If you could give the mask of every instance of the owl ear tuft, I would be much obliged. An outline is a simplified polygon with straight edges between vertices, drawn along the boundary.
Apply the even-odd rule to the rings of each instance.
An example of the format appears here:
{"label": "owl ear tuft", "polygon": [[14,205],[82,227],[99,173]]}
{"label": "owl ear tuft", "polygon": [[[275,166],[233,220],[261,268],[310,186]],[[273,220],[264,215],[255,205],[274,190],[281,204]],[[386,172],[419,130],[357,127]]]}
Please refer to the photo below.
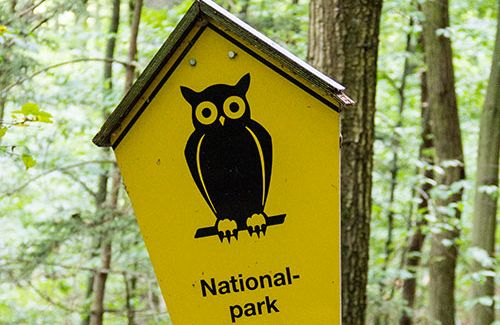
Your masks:
{"label": "owl ear tuft", "polygon": [[244,94],[246,94],[247,91],[249,87],[250,81],[250,73],[247,73],[239,80],[236,86],[236,88]]}
{"label": "owl ear tuft", "polygon": [[186,101],[191,104],[194,103],[198,94],[198,93],[191,89],[187,87],[183,86],[181,86],[180,89],[183,96]]}

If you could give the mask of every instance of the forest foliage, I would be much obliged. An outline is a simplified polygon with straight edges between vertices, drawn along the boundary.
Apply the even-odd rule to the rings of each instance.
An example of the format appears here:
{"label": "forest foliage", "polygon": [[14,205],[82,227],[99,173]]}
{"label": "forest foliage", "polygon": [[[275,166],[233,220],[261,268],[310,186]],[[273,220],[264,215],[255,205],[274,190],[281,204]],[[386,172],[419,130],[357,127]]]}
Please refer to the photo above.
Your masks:
{"label": "forest foliage", "polygon": [[[93,275],[101,270],[101,247],[104,241],[113,242],[112,262],[106,287],[105,324],[169,324],[169,317],[129,201],[124,190],[119,192],[116,206],[98,205],[99,177],[105,174],[111,176],[115,164],[113,154],[93,146],[91,139],[124,94],[126,67],[131,64],[136,68],[136,75],[143,70],[190,5],[191,1],[144,1],[137,42],[138,52],[136,61],[128,62],[129,39],[134,1],[121,1],[120,25],[116,36],[108,33],[113,1],[95,0],[64,1],[60,0],[0,0],[0,221],[0,324],[84,324],[91,308]],[[402,281],[415,275],[403,266],[409,240],[422,213],[428,222],[422,230],[426,233],[436,232],[441,227],[432,208],[419,212],[419,190],[422,184],[437,184],[419,171],[425,168],[441,174],[443,169],[422,159],[419,150],[421,144],[420,77],[425,68],[419,39],[425,19],[416,2],[387,0],[383,4],[378,63],[369,272],[367,324],[396,324],[407,307],[401,296]],[[455,298],[459,324],[470,324],[472,307],[477,304],[500,306],[499,296],[471,298],[472,282],[498,277],[495,271],[498,261],[483,250],[471,246],[471,233],[474,204],[474,190],[480,116],[485,98],[495,38],[498,4],[493,0],[451,1],[450,8],[451,27],[438,31],[452,42],[456,89],[464,152],[466,180],[454,183],[450,188],[432,187],[431,198],[445,197],[451,192],[463,191],[463,201],[458,204],[463,217],[452,226],[460,229]],[[217,2],[301,58],[306,59],[308,31],[308,1],[299,0],[275,1],[257,0],[221,0]],[[429,246],[425,241],[417,274],[417,297],[413,317],[416,324],[433,324],[428,316]],[[102,79],[106,45],[110,37],[116,37],[116,47],[113,59],[112,87]],[[479,188],[492,197],[498,197],[498,186],[492,185]],[[483,266],[479,271],[472,268],[475,262]]]}

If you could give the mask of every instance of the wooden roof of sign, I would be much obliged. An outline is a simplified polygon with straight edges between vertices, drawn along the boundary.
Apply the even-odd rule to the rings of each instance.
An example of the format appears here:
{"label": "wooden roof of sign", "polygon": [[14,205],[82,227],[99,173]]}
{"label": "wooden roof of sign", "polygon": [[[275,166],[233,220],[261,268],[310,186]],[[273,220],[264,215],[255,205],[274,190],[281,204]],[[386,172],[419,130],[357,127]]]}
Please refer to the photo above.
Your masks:
{"label": "wooden roof of sign", "polygon": [[263,54],[265,60],[272,60],[278,70],[286,70],[292,78],[302,80],[295,83],[299,85],[304,85],[311,91],[316,93],[317,97],[330,97],[340,104],[338,109],[354,104],[353,100],[344,93],[345,87],[317,70],[292,54],[253,28],[210,0],[196,0],[159,50],[146,68],[116,108],[111,114],[93,140],[96,145],[103,147],[112,146],[111,139],[114,132],[118,129],[125,118],[129,115],[144,92],[151,84],[162,68],[166,64],[194,26],[200,22],[209,25],[214,23],[226,32],[244,40],[249,50],[255,50]]}

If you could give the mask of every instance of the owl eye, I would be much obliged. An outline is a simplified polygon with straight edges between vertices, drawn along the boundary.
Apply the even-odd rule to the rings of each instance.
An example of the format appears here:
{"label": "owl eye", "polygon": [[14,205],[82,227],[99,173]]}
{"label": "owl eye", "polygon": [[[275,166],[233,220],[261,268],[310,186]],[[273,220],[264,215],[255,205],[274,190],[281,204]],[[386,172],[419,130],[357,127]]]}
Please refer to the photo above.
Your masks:
{"label": "owl eye", "polygon": [[205,125],[208,125],[213,123],[217,118],[217,110],[216,105],[212,103],[207,101],[205,101],[197,105],[195,112],[196,117],[199,122]]}
{"label": "owl eye", "polygon": [[246,107],[244,100],[240,97],[236,96],[231,96],[226,99],[223,106],[223,109],[226,116],[232,119],[236,119],[240,118],[244,114]]}

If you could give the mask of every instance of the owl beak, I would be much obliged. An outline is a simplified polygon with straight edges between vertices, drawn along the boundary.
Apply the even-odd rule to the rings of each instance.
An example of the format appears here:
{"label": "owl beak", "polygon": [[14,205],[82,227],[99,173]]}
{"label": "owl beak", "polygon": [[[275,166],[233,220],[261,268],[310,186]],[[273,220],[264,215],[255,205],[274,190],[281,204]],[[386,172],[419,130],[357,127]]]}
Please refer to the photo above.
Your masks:
{"label": "owl beak", "polygon": [[220,122],[223,127],[225,121],[225,117],[223,116],[222,115],[219,119]]}

